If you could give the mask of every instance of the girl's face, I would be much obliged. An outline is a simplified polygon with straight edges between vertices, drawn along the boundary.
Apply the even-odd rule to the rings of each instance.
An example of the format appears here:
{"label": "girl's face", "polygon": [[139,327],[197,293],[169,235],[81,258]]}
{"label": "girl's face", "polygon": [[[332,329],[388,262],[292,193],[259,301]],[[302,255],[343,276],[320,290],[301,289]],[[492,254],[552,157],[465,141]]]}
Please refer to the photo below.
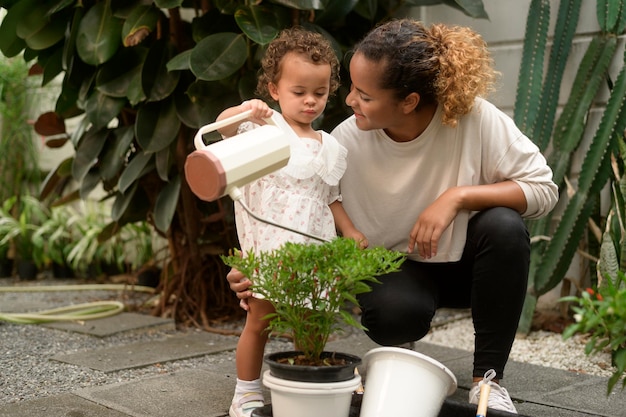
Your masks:
{"label": "girl's face", "polygon": [[310,124],[324,111],[329,95],[331,71],[330,64],[317,65],[305,59],[302,55],[295,53],[287,53],[281,61],[280,77],[277,83],[270,83],[268,89],[272,98],[279,103],[283,117],[292,126],[310,129]]}
{"label": "girl's face", "polygon": [[351,107],[355,114],[357,127],[362,130],[385,129],[392,129],[400,122],[399,117],[401,111],[397,100],[389,89],[383,89],[379,87],[379,82],[384,70],[384,65],[367,59],[361,54],[357,52],[350,61],[350,75],[352,84],[350,92],[346,98],[346,104]]}

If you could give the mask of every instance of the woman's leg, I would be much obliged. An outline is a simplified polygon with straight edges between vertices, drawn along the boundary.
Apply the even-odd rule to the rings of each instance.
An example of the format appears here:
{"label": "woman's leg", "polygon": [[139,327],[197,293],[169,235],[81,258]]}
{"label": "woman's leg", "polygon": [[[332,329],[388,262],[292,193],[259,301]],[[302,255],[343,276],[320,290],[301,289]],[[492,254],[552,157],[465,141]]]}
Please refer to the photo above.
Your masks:
{"label": "woman's leg", "polygon": [[527,288],[530,254],[530,243],[527,229],[520,215],[513,210],[505,208],[493,208],[480,213],[471,219],[468,229],[468,238],[461,263],[466,269],[471,267],[472,284],[471,295],[471,308],[475,331],[474,378],[481,378],[490,368],[496,371],[496,379],[502,378],[505,365],[508,359],[515,336]]}
{"label": "woman's leg", "polygon": [[371,284],[372,291],[360,295],[358,300],[362,311],[361,323],[367,328],[366,333],[374,342],[384,346],[397,345],[421,339],[428,333],[431,321],[437,307],[438,290],[424,269],[425,264],[408,260],[403,263],[401,271],[377,277],[381,284]]}

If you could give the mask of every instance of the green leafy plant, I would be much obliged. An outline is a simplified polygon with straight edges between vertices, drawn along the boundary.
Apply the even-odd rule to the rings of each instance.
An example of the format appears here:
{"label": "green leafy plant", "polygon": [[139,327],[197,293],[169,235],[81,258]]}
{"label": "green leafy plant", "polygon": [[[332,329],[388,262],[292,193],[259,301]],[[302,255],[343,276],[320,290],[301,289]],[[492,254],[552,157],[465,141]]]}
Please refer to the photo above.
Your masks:
{"label": "green leafy plant", "polygon": [[253,281],[252,291],[273,302],[276,312],[267,316],[270,320],[269,329],[279,334],[287,334],[291,336],[297,349],[303,352],[306,363],[317,363],[331,334],[342,329],[340,323],[363,328],[345,308],[350,302],[358,306],[357,295],[371,290],[368,284],[377,282],[376,276],[398,270],[405,258],[401,253],[387,250],[381,247],[363,250],[351,239],[337,238],[330,242],[321,244],[300,244],[288,242],[280,248],[270,252],[263,252],[257,255],[251,252],[244,257],[237,250],[234,255],[221,257],[226,264],[241,271]]}
{"label": "green leafy plant", "polygon": [[38,229],[46,220],[49,216],[49,210],[36,198],[28,195],[9,197],[3,204],[3,213],[7,213],[0,220],[0,247],[9,244],[13,246],[17,261],[33,261],[39,268],[44,264],[44,255],[43,248],[39,247],[33,240],[34,235]]}
{"label": "green leafy plant", "polygon": [[603,351],[607,349],[611,351],[612,362],[615,369],[608,382],[607,395],[611,392],[618,382],[622,381],[622,390],[626,385],[626,331],[626,276],[623,272],[619,271],[615,279],[607,276],[606,284],[596,289],[588,288],[578,296],[563,297],[561,301],[577,303],[572,306],[574,313],[575,323],[567,327],[562,335],[565,340],[577,333],[591,335],[585,347],[585,354],[589,355]]}

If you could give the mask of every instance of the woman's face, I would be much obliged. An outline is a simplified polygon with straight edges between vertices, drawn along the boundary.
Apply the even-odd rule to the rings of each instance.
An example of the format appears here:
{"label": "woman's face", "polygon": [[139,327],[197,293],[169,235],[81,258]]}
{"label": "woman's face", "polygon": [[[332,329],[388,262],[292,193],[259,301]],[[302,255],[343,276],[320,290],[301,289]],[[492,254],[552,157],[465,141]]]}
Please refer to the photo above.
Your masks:
{"label": "woman's face", "polygon": [[351,87],[350,92],[346,98],[346,104],[351,107],[355,114],[357,127],[362,130],[383,129],[393,128],[399,121],[401,113],[397,99],[393,95],[392,90],[379,88],[379,81],[385,69],[383,64],[369,60],[358,52],[351,58],[350,67]]}

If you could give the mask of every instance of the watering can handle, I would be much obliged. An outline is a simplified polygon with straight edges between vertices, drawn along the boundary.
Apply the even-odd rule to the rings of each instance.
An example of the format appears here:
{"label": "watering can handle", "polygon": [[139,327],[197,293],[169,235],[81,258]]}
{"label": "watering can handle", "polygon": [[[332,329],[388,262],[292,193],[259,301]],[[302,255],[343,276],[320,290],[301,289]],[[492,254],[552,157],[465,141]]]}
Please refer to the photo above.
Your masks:
{"label": "watering can handle", "polygon": [[[206,147],[202,139],[202,136],[207,133],[214,131],[239,121],[244,120],[252,114],[252,110],[251,109],[238,114],[237,114],[225,119],[206,125],[200,128],[196,134],[194,138],[194,144],[196,149],[202,149]],[[264,120],[271,124],[276,124],[272,118],[270,117]]]}

